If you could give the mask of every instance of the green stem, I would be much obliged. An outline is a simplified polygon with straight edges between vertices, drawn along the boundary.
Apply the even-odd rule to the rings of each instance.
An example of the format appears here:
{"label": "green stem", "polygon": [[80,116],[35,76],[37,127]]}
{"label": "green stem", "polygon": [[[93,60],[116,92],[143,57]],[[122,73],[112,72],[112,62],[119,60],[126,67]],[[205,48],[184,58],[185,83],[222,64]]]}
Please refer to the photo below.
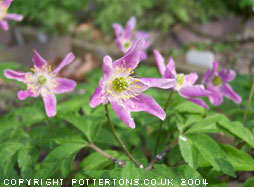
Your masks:
{"label": "green stem", "polygon": [[243,117],[243,122],[242,120],[243,124],[247,121],[246,120],[247,116],[251,102],[253,96],[254,90],[254,82],[253,80],[251,91],[249,97],[247,106]]}
{"label": "green stem", "polygon": [[46,111],[44,111],[45,121],[50,130],[53,131],[53,128],[46,113]]}
{"label": "green stem", "polygon": [[[158,154],[157,153],[157,150],[160,142],[161,132],[162,127],[163,123],[163,120],[161,120],[159,126],[158,134],[156,143],[154,151],[154,155]],[[164,107],[164,111],[166,112],[168,105],[171,99],[174,92],[172,89],[169,94],[169,96],[166,103]]]}
{"label": "green stem", "polygon": [[105,108],[106,114],[105,114],[108,120],[108,124],[109,124],[114,136],[120,145],[123,150],[127,155],[135,164],[137,167],[142,168],[143,168],[143,165],[137,162],[127,149],[123,142],[122,142],[118,136],[112,123],[109,115],[107,104],[106,103]]}

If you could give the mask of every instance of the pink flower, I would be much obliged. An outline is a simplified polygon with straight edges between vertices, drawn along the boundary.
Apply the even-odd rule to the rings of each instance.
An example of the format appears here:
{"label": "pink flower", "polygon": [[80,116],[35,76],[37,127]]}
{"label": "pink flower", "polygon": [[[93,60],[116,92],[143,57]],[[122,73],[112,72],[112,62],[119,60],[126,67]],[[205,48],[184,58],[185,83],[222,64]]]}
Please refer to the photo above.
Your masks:
{"label": "pink flower", "polygon": [[[136,19],[133,15],[127,23],[125,27],[125,29],[123,29],[121,25],[117,23],[115,23],[112,25],[115,32],[116,37],[115,42],[118,48],[125,54],[130,48],[134,42],[138,39],[146,39],[149,37],[149,33],[148,32],[138,31],[135,32],[134,29],[136,25]],[[145,60],[147,58],[147,54],[143,51],[141,53],[141,60]],[[146,42],[143,49],[147,49],[149,47],[150,43],[146,41]]]}
{"label": "pink flower", "polygon": [[174,88],[174,90],[178,92],[181,96],[192,102],[201,106],[208,109],[209,108],[205,102],[199,98],[197,97],[202,97],[207,96],[211,93],[205,89],[203,85],[199,84],[200,85],[194,85],[197,79],[198,79],[198,75],[196,73],[192,73],[187,75],[181,74],[177,74],[176,72],[174,59],[170,58],[167,67],[165,64],[164,59],[160,53],[156,50],[153,50],[156,62],[159,70],[163,78],[171,78],[176,80],[176,84]]}
{"label": "pink flower", "polygon": [[213,68],[212,70],[208,70],[205,74],[202,81],[206,86],[206,88],[212,93],[209,95],[209,99],[212,104],[216,106],[221,104],[223,101],[223,96],[225,96],[230,99],[234,101],[235,103],[239,103],[241,102],[241,98],[238,94],[234,92],[232,88],[228,83],[229,82],[230,82],[235,78],[236,72],[233,70],[228,71],[224,69],[219,72],[218,71],[218,62],[214,62],[213,64]]}
{"label": "pink flower", "polygon": [[133,44],[128,52],[121,58],[113,62],[112,61],[111,57],[107,56],[104,57],[102,66],[103,76],[99,82],[98,86],[90,100],[90,106],[95,107],[101,104],[107,104],[109,101],[117,116],[127,125],[132,128],[135,128],[135,123],[133,119],[130,114],[130,112],[135,112],[144,111],[150,114],[154,115],[163,120],[165,119],[166,115],[162,108],[160,107],[152,97],[142,93],[150,87],[156,87],[166,89],[170,88],[175,86],[175,80],[170,79],[154,78],[136,78],[132,77],[133,71],[138,65],[140,60],[140,56],[145,43],[144,39],[139,39]]}
{"label": "pink flower", "polygon": [[75,58],[73,54],[69,53],[61,63],[52,71],[50,66],[35,50],[33,60],[34,64],[34,68],[32,68],[32,72],[25,73],[21,72],[17,72],[12,70],[5,70],[4,73],[5,76],[10,79],[15,79],[26,84],[28,89],[24,92],[23,90],[19,91],[17,95],[20,100],[24,100],[28,97],[36,97],[41,95],[44,102],[46,112],[47,116],[51,117],[56,115],[56,99],[55,94],[58,94],[71,91],[76,87],[76,82],[72,80],[64,78],[58,78],[57,75],[61,69],[72,62]]}
{"label": "pink flower", "polygon": [[0,0],[0,27],[4,30],[6,31],[9,28],[7,20],[13,20],[20,21],[24,18],[23,17],[22,15],[12,13],[8,13],[8,9],[10,5],[13,0]]}

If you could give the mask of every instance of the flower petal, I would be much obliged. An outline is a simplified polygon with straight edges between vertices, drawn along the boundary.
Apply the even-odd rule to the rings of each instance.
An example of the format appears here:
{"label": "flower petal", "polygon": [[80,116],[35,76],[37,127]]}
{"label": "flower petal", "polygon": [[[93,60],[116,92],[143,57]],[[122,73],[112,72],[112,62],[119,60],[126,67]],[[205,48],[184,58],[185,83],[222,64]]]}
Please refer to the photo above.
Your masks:
{"label": "flower petal", "polygon": [[19,100],[23,100],[27,98],[28,97],[37,97],[38,95],[39,94],[35,94],[30,90],[25,90],[27,91],[20,90],[17,95]]}
{"label": "flower petal", "polygon": [[140,57],[141,62],[142,60],[146,60],[147,59],[147,55],[146,52],[142,51]]}
{"label": "flower petal", "polygon": [[122,35],[124,31],[121,25],[117,23],[113,23],[112,26],[115,32],[116,36],[117,37],[123,36]]}
{"label": "flower petal", "polygon": [[212,71],[209,69],[205,72],[203,79],[202,80],[202,84],[205,84],[213,75]]}
{"label": "flower petal", "polygon": [[111,101],[110,101],[112,108],[115,113],[119,118],[121,120],[128,126],[133,129],[135,128],[135,124],[134,120],[131,116],[130,111],[125,107],[117,103],[117,102],[113,100]]}
{"label": "flower petal", "polygon": [[5,16],[6,21],[7,20],[11,20],[22,21],[23,19],[23,15],[11,13],[7,14]]}
{"label": "flower petal", "polygon": [[154,49],[153,52],[155,59],[156,62],[159,70],[162,77],[165,78],[164,76],[165,74],[166,69],[165,62],[163,57],[158,51]]}
{"label": "flower petal", "polygon": [[9,27],[7,21],[0,21],[0,27],[5,31],[7,31]]}
{"label": "flower petal", "polygon": [[34,55],[32,60],[33,60],[35,66],[40,69],[46,64],[47,65],[48,64],[46,60],[40,56],[38,52],[35,50],[34,51]]}
{"label": "flower petal", "polygon": [[220,105],[223,101],[223,96],[221,92],[218,87],[214,87],[213,85],[209,83],[208,85],[207,83],[207,90],[209,90],[211,92],[209,96],[208,97],[211,103],[215,106],[216,106]]}
{"label": "flower petal", "polygon": [[57,78],[56,81],[58,82],[58,86],[55,89],[55,93],[58,94],[66,92],[69,92],[73,90],[76,86],[76,82],[72,80],[65,78]]}
{"label": "flower petal", "polygon": [[166,78],[175,78],[176,74],[175,63],[173,59],[173,58],[170,57],[168,64],[166,67],[166,70],[164,76]]}
{"label": "flower petal", "polygon": [[133,16],[132,16],[127,23],[125,29],[124,34],[124,38],[130,39],[132,36],[132,30],[135,28],[136,24],[136,18]]}
{"label": "flower petal", "polygon": [[203,85],[195,85],[191,86],[186,86],[182,87],[179,91],[179,94],[184,97],[197,97],[208,96],[210,93],[210,91],[206,90]]}
{"label": "flower petal", "polygon": [[241,98],[232,88],[229,84],[224,84],[221,86],[221,90],[226,97],[232,100],[236,103],[241,103],[242,99]]}
{"label": "flower petal", "polygon": [[145,94],[141,94],[133,98],[129,99],[129,101],[125,103],[129,111],[134,112],[144,111],[161,119],[162,120],[164,120],[166,118],[166,114],[164,111],[156,101],[150,96]]}
{"label": "flower petal", "polygon": [[217,73],[218,69],[218,62],[214,61],[213,64],[213,69],[212,70],[214,74]]}
{"label": "flower petal", "polygon": [[136,68],[140,61],[140,56],[143,49],[144,43],[145,43],[144,39],[139,39],[134,43],[126,54],[121,58],[117,60],[113,63],[113,67],[121,67],[126,69],[130,68],[132,70]]}
{"label": "flower petal", "polygon": [[197,73],[191,73],[187,75],[185,75],[185,80],[187,83],[192,85],[197,81],[198,77]]}
{"label": "flower petal", "polygon": [[[151,87],[153,87],[165,89],[173,88],[176,84],[176,83],[175,79],[158,78],[138,78],[135,80],[139,80],[135,82],[138,83],[142,83],[141,87],[139,91],[141,91],[142,89],[142,92],[146,90]],[[139,93],[141,92],[137,92]]]}
{"label": "flower petal", "polygon": [[102,95],[103,94],[102,91],[102,86],[100,82],[99,84],[92,96],[89,103],[90,107],[94,108],[100,104],[106,104],[108,102],[107,98]]}
{"label": "flower petal", "polygon": [[60,70],[72,62],[75,58],[74,54],[72,53],[68,53],[68,54],[60,64],[55,68],[53,72],[56,74],[58,74]]}
{"label": "flower petal", "polygon": [[5,78],[6,77],[10,79],[14,79],[21,82],[25,82],[26,77],[26,73],[27,75],[28,73],[13,71],[14,70],[7,70],[9,69],[5,70],[4,71]]}
{"label": "flower petal", "polygon": [[13,0],[3,0],[3,2],[2,3],[8,8],[11,4]]}
{"label": "flower petal", "polygon": [[48,117],[52,117],[56,115],[56,99],[55,95],[51,94],[47,95],[42,96],[44,103],[46,113]]}
{"label": "flower petal", "polygon": [[237,73],[233,70],[230,70],[229,72],[226,70],[224,69],[219,72],[219,76],[222,78],[223,82],[230,82],[235,78],[236,74]]}
{"label": "flower petal", "polygon": [[201,106],[202,107],[207,108],[205,109],[209,109],[208,105],[201,99],[197,98],[189,98],[186,100],[190,100],[189,101]]}
{"label": "flower petal", "polygon": [[140,31],[136,31],[135,36],[137,39],[140,38],[147,39],[150,35],[150,33],[148,32]]}
{"label": "flower petal", "polygon": [[110,76],[113,69],[113,67],[112,60],[110,56],[105,56],[103,59],[103,63],[102,67],[103,77],[105,79],[109,77]]}

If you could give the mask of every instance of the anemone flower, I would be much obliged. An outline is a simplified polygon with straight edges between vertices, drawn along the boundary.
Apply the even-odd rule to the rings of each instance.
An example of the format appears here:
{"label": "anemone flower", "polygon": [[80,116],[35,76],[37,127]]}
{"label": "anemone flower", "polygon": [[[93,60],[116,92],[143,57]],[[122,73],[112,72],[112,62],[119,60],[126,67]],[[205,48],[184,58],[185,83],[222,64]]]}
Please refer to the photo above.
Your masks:
{"label": "anemone flower", "polygon": [[218,71],[218,62],[214,62],[212,70],[207,70],[203,78],[202,83],[206,85],[207,90],[208,90],[212,93],[208,96],[211,103],[216,106],[220,105],[223,101],[223,96],[225,96],[229,99],[233,100],[236,104],[241,102],[241,98],[232,88],[232,87],[227,83],[232,81],[235,77],[237,73],[233,70],[228,71],[224,69],[219,72]]}
{"label": "anemone flower", "polygon": [[32,72],[22,73],[24,72],[19,72],[11,70],[5,70],[4,73],[5,76],[10,79],[15,79],[26,84],[28,89],[24,91],[23,90],[19,91],[17,95],[20,100],[24,100],[28,97],[38,97],[40,94],[44,102],[45,109],[47,116],[51,117],[56,115],[56,99],[55,94],[58,94],[71,91],[76,87],[76,82],[70,79],[62,78],[57,77],[57,75],[61,69],[72,62],[75,58],[73,54],[69,53],[61,63],[52,71],[51,66],[39,55],[37,51],[34,51],[33,61],[34,63],[34,68],[31,68]]}
{"label": "anemone flower", "polygon": [[[114,22],[112,26],[115,32],[116,37],[115,42],[118,48],[125,54],[130,48],[134,42],[138,39],[147,39],[149,36],[149,32],[137,31],[134,30],[136,25],[136,19],[134,16],[130,18],[125,27],[125,29],[119,24]],[[142,50],[140,59],[143,60],[144,60],[147,58],[147,54]],[[144,48],[144,50],[148,48],[150,44],[148,41],[146,41],[143,50]]]}
{"label": "anemone flower", "polygon": [[144,111],[157,117],[164,121],[166,115],[164,111],[156,102],[152,97],[142,93],[150,87],[156,87],[164,89],[167,89],[175,86],[175,80],[171,79],[157,78],[136,78],[132,77],[133,71],[138,65],[140,60],[140,56],[145,43],[144,39],[140,39],[135,42],[127,53],[121,58],[113,62],[110,56],[104,56],[102,68],[103,76],[99,82],[98,86],[90,100],[90,106],[95,107],[101,104],[105,105],[109,102],[111,105],[113,110],[120,119],[127,125],[132,128],[135,128],[135,123],[133,118],[131,117],[130,112],[135,112]]}
{"label": "anemone flower", "polygon": [[197,73],[191,73],[186,75],[182,74],[177,74],[176,72],[174,59],[170,58],[167,67],[165,64],[164,59],[160,53],[156,50],[153,50],[155,58],[159,71],[163,78],[168,78],[175,79],[176,81],[176,85],[174,86],[174,90],[178,92],[180,96],[181,96],[192,102],[201,106],[208,109],[209,108],[205,102],[199,98],[197,97],[203,97],[207,96],[211,93],[205,89],[203,85],[199,84],[198,85],[194,85],[198,78],[198,77]]}
{"label": "anemone flower", "polygon": [[0,0],[0,27],[4,30],[6,31],[9,28],[7,20],[12,20],[21,21],[23,18],[23,16],[18,14],[10,13],[8,13],[8,9],[11,4],[11,2],[14,0]]}

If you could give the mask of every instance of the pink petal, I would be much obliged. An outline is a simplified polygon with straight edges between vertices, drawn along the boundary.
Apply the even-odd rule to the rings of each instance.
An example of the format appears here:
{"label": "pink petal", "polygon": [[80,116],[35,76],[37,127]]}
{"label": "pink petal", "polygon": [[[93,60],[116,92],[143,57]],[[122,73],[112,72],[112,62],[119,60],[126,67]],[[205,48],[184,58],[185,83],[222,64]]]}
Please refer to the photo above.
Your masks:
{"label": "pink petal", "polygon": [[43,66],[48,64],[46,60],[40,56],[38,52],[35,50],[34,51],[34,55],[32,61],[33,59],[34,64],[37,68],[41,69]]}
{"label": "pink petal", "polygon": [[3,2],[2,3],[8,8],[11,4],[13,0],[3,0]]}
{"label": "pink petal", "polygon": [[125,55],[121,58],[117,60],[113,63],[113,67],[121,67],[126,69],[131,68],[131,70],[135,69],[139,63],[140,59],[141,51],[142,53],[143,47],[145,42],[144,39],[139,39],[134,43]]}
{"label": "pink petal", "polygon": [[223,96],[220,90],[219,91],[219,87],[215,87],[210,83],[208,84],[207,85],[207,90],[209,90],[211,92],[209,96],[208,97],[211,103],[216,106],[220,105],[223,101]]}
{"label": "pink petal", "polygon": [[11,20],[22,21],[23,19],[23,15],[11,13],[12,14],[8,13],[10,14],[6,14],[5,19],[7,20]]}
{"label": "pink petal", "polygon": [[159,70],[162,77],[164,77],[166,68],[164,59],[162,55],[156,50],[154,49],[153,51],[156,63],[157,63],[157,66]]}
{"label": "pink petal", "polygon": [[218,62],[214,61],[213,64],[213,69],[212,70],[214,74],[216,74],[218,70]]}
{"label": "pink petal", "polygon": [[107,98],[102,95],[103,94],[102,91],[102,86],[100,82],[99,84],[91,98],[89,103],[90,107],[94,108],[100,104],[106,104],[108,102]]}
{"label": "pink petal", "polygon": [[135,124],[134,120],[131,116],[130,112],[127,107],[125,107],[119,104],[115,101],[110,101],[112,108],[115,113],[119,118],[121,120],[128,126],[133,129],[135,128]]}
{"label": "pink petal", "polygon": [[202,100],[198,98],[189,98],[186,100],[190,100],[189,101],[201,106],[202,107],[207,108],[205,109],[209,109],[208,105]]}
{"label": "pink petal", "polygon": [[185,86],[180,89],[179,92],[180,95],[186,97],[199,97],[206,96],[210,95],[210,92],[209,91],[205,89],[203,85],[194,85],[192,86]]}
{"label": "pink petal", "polygon": [[137,31],[136,30],[135,36],[137,39],[140,38],[146,39],[149,38],[150,34],[149,32]]}
{"label": "pink petal", "polygon": [[56,115],[56,99],[55,95],[50,94],[48,95],[42,96],[44,102],[45,108],[46,113],[48,117],[52,117]]}
{"label": "pink petal", "polygon": [[162,108],[160,106],[153,98],[153,97],[143,94],[141,94],[133,98],[129,99],[128,103],[127,101],[126,104],[127,110],[132,111],[130,112],[135,112],[144,111],[161,119],[162,120],[164,120],[166,116],[166,114]]}
{"label": "pink petal", "polygon": [[7,21],[0,21],[0,27],[5,31],[7,31],[9,27]]}
{"label": "pink petal", "polygon": [[221,70],[219,73],[219,76],[222,78],[223,82],[230,82],[235,78],[236,74],[237,73],[233,70],[230,70],[228,73],[228,71],[224,69],[225,70]]}
{"label": "pink petal", "polygon": [[112,60],[110,56],[105,56],[103,59],[103,63],[102,67],[103,77],[104,79],[108,78],[111,74],[111,73],[113,70]]}
{"label": "pink petal", "polygon": [[228,84],[224,84],[221,86],[221,90],[226,97],[232,100],[236,103],[241,103],[242,100],[240,96],[235,92],[234,91],[230,85]]}
{"label": "pink petal", "polygon": [[212,71],[208,69],[205,73],[203,79],[202,80],[202,84],[206,83],[209,79],[212,79],[210,78],[214,76],[213,75]]}
{"label": "pink petal", "polygon": [[19,91],[17,95],[19,100],[23,100],[27,98],[28,97],[37,97],[38,95],[39,94],[35,94],[30,90],[25,90],[27,91],[20,90],[22,91]]}
{"label": "pink petal", "polygon": [[21,82],[25,82],[26,77],[26,73],[27,75],[28,73],[19,72],[11,70],[4,70],[4,73],[5,77],[9,78],[10,79],[14,79]]}
{"label": "pink petal", "polygon": [[57,78],[56,81],[58,82],[58,86],[55,89],[55,93],[58,94],[66,92],[69,92],[73,90],[76,86],[76,82],[72,80],[65,78]]}
{"label": "pink petal", "polygon": [[74,54],[72,53],[68,53],[68,54],[60,64],[55,68],[53,72],[56,74],[58,74],[62,68],[63,68],[72,62],[75,58]]}
{"label": "pink petal", "polygon": [[140,57],[141,62],[142,60],[146,60],[147,58],[147,54],[143,51],[142,50]]}
{"label": "pink petal", "polygon": [[153,87],[165,89],[173,88],[176,84],[176,83],[175,79],[158,78],[137,78],[137,80],[143,84],[143,90],[141,91],[144,91],[150,87]]}
{"label": "pink petal", "polygon": [[115,24],[112,24],[112,26],[114,30],[117,37],[123,36],[122,35],[124,31],[121,25],[117,23],[113,23]]}
{"label": "pink petal", "polygon": [[136,23],[136,19],[133,15],[128,22],[127,22],[124,33],[124,38],[130,39],[132,36],[132,31],[135,27]]}
{"label": "pink petal", "polygon": [[192,85],[197,81],[198,77],[197,73],[191,73],[187,75],[185,75],[185,80],[187,83]]}
{"label": "pink petal", "polygon": [[173,59],[173,58],[170,57],[168,64],[166,67],[166,70],[164,76],[166,78],[175,78],[176,74],[175,63]]}

